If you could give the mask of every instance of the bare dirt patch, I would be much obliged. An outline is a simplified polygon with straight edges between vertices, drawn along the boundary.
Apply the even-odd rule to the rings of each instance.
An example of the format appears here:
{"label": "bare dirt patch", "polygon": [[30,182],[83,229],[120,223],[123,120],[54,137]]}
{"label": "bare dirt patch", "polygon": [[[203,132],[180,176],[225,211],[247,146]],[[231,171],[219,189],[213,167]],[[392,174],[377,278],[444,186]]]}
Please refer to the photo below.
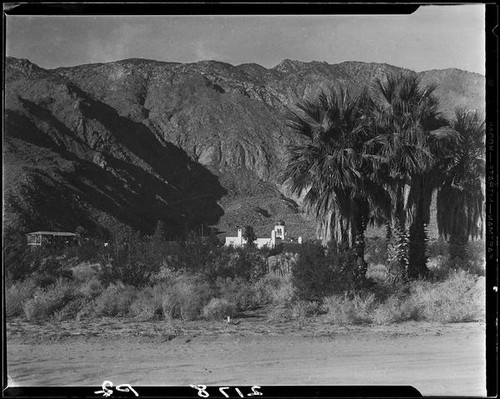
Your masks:
{"label": "bare dirt patch", "polygon": [[191,384],[222,385],[334,385],[383,384],[412,385],[425,395],[485,395],[485,327],[480,323],[439,324],[435,323],[412,322],[383,326],[334,326],[325,322],[321,317],[281,323],[270,323],[258,314],[236,320],[236,324],[221,322],[186,322],[173,324],[165,321],[145,322],[113,318],[93,321],[50,323],[35,325],[17,320],[7,323],[8,351],[7,355],[8,371],[15,384],[25,386],[54,386],[83,385],[98,386],[105,380],[139,386],[150,385],[187,385]]}

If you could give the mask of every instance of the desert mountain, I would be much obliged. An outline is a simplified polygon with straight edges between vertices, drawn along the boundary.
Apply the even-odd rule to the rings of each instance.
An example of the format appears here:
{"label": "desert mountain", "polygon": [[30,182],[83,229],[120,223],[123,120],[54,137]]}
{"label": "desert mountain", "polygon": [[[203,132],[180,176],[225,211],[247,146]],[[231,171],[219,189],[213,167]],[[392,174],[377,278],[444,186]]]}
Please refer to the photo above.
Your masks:
{"label": "desert mountain", "polygon": [[[252,224],[258,234],[269,234],[272,224],[284,219],[292,236],[314,237],[314,223],[303,214],[300,207],[277,182],[286,154],[286,146],[301,139],[286,129],[285,112],[299,100],[315,94],[319,89],[338,82],[360,89],[387,73],[400,68],[384,64],[348,62],[333,65],[322,62],[304,62],[285,60],[270,70],[256,64],[232,65],[211,60],[187,64],[137,59],[46,70],[26,60],[7,57],[5,68],[5,96],[4,187],[6,224],[24,232],[31,230],[74,230],[81,225],[91,234],[103,234],[125,225],[150,233],[158,220],[164,221],[170,236],[174,237],[186,230],[212,226],[230,235],[240,226]],[[441,101],[443,115],[451,115],[456,105],[484,110],[484,76],[454,69],[421,72],[422,81],[439,83],[436,93]]]}

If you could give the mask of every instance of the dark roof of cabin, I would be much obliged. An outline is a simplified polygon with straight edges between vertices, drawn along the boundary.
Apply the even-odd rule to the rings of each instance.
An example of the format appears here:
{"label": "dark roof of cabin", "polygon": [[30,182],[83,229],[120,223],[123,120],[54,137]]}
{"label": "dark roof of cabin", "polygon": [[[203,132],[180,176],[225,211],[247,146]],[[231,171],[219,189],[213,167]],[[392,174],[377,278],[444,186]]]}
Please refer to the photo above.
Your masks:
{"label": "dark roof of cabin", "polygon": [[26,234],[28,235],[44,235],[57,236],[61,236],[76,237],[77,235],[77,234],[69,232],[60,232],[42,231],[39,231],[30,233]]}

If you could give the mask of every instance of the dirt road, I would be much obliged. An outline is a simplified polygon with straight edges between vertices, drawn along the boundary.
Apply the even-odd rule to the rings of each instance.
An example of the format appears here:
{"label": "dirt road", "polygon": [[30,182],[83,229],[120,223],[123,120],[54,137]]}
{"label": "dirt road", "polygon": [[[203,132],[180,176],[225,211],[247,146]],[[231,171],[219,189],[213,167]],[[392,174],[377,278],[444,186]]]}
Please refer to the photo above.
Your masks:
{"label": "dirt road", "polygon": [[149,339],[126,336],[71,337],[58,342],[31,342],[13,337],[8,340],[8,373],[18,385],[33,385],[54,386],[83,385],[98,386],[106,379],[118,384],[128,383],[133,386],[150,385],[187,385],[191,384],[222,385],[266,385],[395,384],[412,385],[425,395],[485,395],[485,368],[484,325],[472,323],[440,325],[423,323],[406,323],[389,327],[361,327],[314,331],[314,335],[309,327],[299,332],[251,333],[237,327],[204,334],[183,333],[173,337]]}

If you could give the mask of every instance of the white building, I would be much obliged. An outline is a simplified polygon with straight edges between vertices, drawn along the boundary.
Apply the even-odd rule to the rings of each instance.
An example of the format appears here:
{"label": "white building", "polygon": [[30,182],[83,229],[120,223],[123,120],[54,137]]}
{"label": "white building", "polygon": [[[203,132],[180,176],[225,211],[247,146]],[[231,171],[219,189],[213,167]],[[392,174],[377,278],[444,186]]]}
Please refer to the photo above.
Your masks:
{"label": "white building", "polygon": [[[257,238],[254,242],[257,248],[261,248],[266,246],[272,248],[276,247],[276,245],[280,240],[284,240],[285,236],[285,226],[282,224],[276,224],[274,228],[271,233],[271,237]],[[238,233],[237,237],[226,237],[225,241],[225,245],[228,246],[239,247],[245,245],[247,241],[243,236],[243,230],[238,228]]]}

